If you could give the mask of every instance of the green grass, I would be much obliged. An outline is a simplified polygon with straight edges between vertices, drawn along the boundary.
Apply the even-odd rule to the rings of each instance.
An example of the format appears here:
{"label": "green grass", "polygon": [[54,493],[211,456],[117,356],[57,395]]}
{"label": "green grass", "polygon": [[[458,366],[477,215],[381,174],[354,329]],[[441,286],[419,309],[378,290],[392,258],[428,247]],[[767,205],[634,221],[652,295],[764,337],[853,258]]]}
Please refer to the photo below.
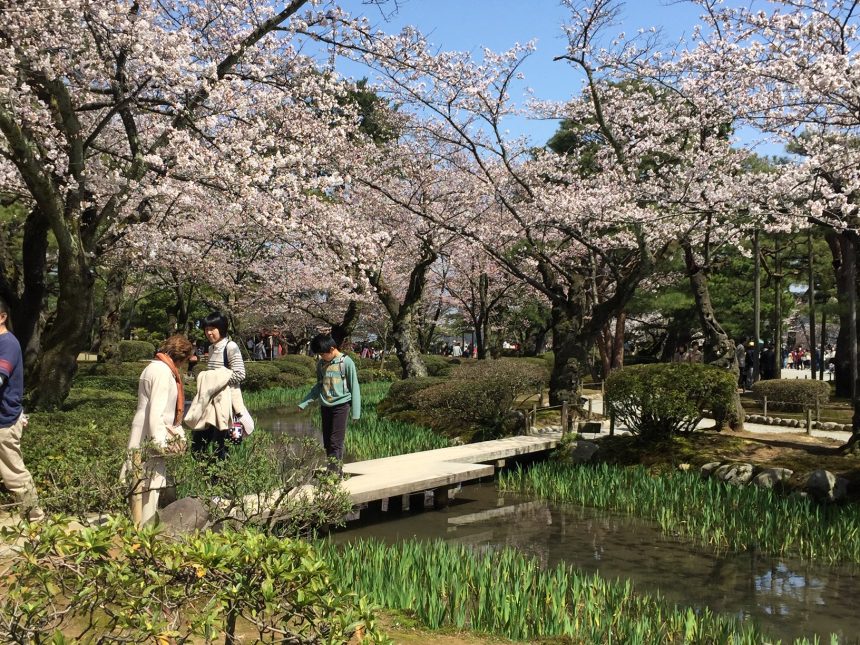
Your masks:
{"label": "green grass", "polygon": [[704,610],[671,606],[658,596],[635,593],[630,582],[608,581],[597,575],[584,574],[565,564],[546,569],[536,560],[511,549],[477,552],[465,546],[448,544],[440,541],[429,543],[410,541],[391,546],[375,541],[360,540],[338,547],[326,542],[321,545],[321,552],[333,568],[335,577],[345,585],[374,602],[392,610],[409,610],[425,625],[432,629],[448,626],[490,633],[521,641],[533,642],[539,639],[565,636],[577,643],[624,643],[630,645],[650,643],[752,644],[771,641],[752,624]]}
{"label": "green grass", "polygon": [[619,511],[658,522],[664,532],[724,550],[741,551],[752,549],[776,556],[795,556],[814,561],[860,563],[860,509],[857,505],[825,506],[797,496],[785,497],[774,491],[753,486],[730,486],[712,479],[703,480],[696,474],[678,471],[654,477],[641,467],[623,468],[604,464],[591,467],[577,467],[555,462],[543,462],[527,470],[520,469],[500,474],[499,481],[500,490],[528,493],[547,500]]}
{"label": "green grass", "polygon": [[[449,440],[427,428],[415,424],[379,418],[376,411],[377,405],[384,397],[390,387],[390,382],[375,382],[362,385],[362,409],[360,421],[350,420],[344,450],[355,459],[360,461],[416,452],[445,447],[451,444]],[[250,410],[254,411],[268,408],[294,406],[303,398],[308,388],[297,389],[277,389],[244,395],[245,401]],[[311,413],[311,420],[316,427],[320,427],[321,421],[318,406]]]}

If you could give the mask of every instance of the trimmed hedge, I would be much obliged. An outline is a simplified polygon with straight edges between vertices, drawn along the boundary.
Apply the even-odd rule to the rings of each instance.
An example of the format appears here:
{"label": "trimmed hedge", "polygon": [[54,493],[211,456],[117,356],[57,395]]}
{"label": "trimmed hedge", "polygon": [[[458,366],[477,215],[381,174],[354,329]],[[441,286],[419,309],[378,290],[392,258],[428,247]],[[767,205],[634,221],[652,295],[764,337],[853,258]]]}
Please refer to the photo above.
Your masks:
{"label": "trimmed hedge", "polygon": [[242,390],[252,392],[275,387],[283,387],[282,383],[279,378],[282,373],[275,363],[278,361],[256,361],[254,362],[245,362],[245,368],[246,374],[245,379],[241,384]]}
{"label": "trimmed hedge", "polygon": [[415,409],[415,395],[422,390],[444,382],[444,379],[433,377],[422,377],[400,380],[393,382],[385,398],[378,404],[377,411],[382,416],[391,415],[395,413]]}
{"label": "trimmed hedge", "polygon": [[395,373],[386,369],[358,369],[358,379],[360,383],[383,382],[393,382],[398,380],[399,376]]}
{"label": "trimmed hedge", "polygon": [[830,384],[822,381],[814,380],[780,379],[758,381],[752,385],[753,396],[761,404],[765,396],[768,398],[768,409],[790,411],[801,410],[806,407],[814,407],[816,403],[823,404],[828,403],[831,392]]}
{"label": "trimmed hedge", "polygon": [[427,369],[428,376],[435,377],[447,377],[451,375],[454,368],[461,362],[456,359],[451,359],[438,355],[422,355],[422,359]]}
{"label": "trimmed hedge", "polygon": [[656,439],[668,437],[677,432],[692,432],[708,410],[719,422],[727,419],[733,411],[737,394],[735,377],[732,373],[709,365],[684,363],[671,363],[629,366],[612,373],[606,381],[605,403],[607,411],[614,413],[617,419],[633,433],[649,439]]}
{"label": "trimmed hedge", "polygon": [[506,418],[514,407],[517,396],[535,391],[547,378],[547,371],[544,365],[521,359],[502,358],[494,360],[470,360],[453,367],[450,378],[428,377],[394,382],[387,396],[378,409],[379,413],[394,419],[423,423],[442,433],[450,435],[460,434],[465,430],[478,432],[486,437],[499,436],[504,431]]}
{"label": "trimmed hedge", "polygon": [[147,341],[137,340],[122,340],[119,344],[119,354],[121,362],[127,362],[145,360],[149,360],[153,358],[156,351],[155,345]]}

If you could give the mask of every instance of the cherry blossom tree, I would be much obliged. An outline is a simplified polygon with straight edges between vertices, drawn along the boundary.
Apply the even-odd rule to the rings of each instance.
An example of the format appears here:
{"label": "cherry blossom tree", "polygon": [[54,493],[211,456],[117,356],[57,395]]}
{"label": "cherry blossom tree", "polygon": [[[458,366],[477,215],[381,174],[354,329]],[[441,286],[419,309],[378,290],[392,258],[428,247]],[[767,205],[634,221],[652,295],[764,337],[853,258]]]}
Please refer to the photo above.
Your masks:
{"label": "cherry blossom tree", "polygon": [[491,258],[479,247],[461,242],[452,246],[445,258],[445,264],[449,274],[445,286],[449,302],[458,309],[474,331],[478,359],[487,359],[491,346],[499,349],[504,338],[499,337],[504,315],[509,305],[522,297],[526,287],[521,281],[514,280]]}
{"label": "cherry blossom tree", "polygon": [[[258,0],[133,0],[107,3],[88,0],[41,0],[26,6],[14,4],[5,7],[0,42],[4,55],[0,64],[0,183],[8,194],[23,195],[34,230],[57,241],[59,291],[56,314],[42,341],[36,401],[40,407],[56,406],[67,394],[78,351],[85,349],[92,320],[95,271],[104,253],[138,225],[172,213],[208,213],[216,218],[257,217],[288,235],[298,228],[283,204],[340,180],[319,170],[351,127],[338,121],[340,84],[298,51],[297,30],[324,29],[337,8],[330,4],[300,14],[309,0],[274,2]],[[216,212],[211,201],[218,195]]]}
{"label": "cherry blossom tree", "polygon": [[858,49],[858,4],[852,1],[792,0],[732,4],[701,0],[695,3],[703,8],[704,28],[697,33],[695,44],[671,63],[692,90],[718,98],[742,123],[752,125],[803,156],[799,162],[783,166],[781,180],[772,182],[768,193],[771,216],[765,225],[778,233],[812,225],[832,229],[831,244],[839,274],[840,296],[844,306],[843,335],[840,347],[855,403],[854,439],[860,435],[860,407],[857,402],[856,260],[859,224],[857,208],[860,183],[860,148],[857,144],[860,113],[854,67]]}
{"label": "cherry blossom tree", "polygon": [[[504,118],[516,112],[509,94],[531,45],[519,46],[500,54],[485,51],[480,61],[461,53],[437,54],[419,33],[409,29],[396,38],[380,36],[349,44],[380,72],[379,92],[420,115],[423,132],[457,150],[457,180],[471,186],[475,204],[461,216],[434,216],[434,222],[472,241],[514,278],[535,289],[550,302],[555,363],[551,379],[551,402],[572,398],[594,342],[609,321],[617,317],[643,277],[649,274],[655,258],[677,243],[680,230],[694,236],[703,211],[716,206],[689,205],[685,196],[706,194],[714,205],[730,203],[726,190],[733,184],[730,145],[714,137],[691,143],[690,132],[715,130],[726,117],[690,104],[669,89],[645,83],[631,84],[619,64],[607,71],[602,65],[607,56],[624,57],[626,50],[605,54],[595,41],[607,21],[572,2],[571,22],[565,28],[569,44],[563,56],[585,77],[583,92],[564,105],[534,104],[543,116],[568,119],[581,125],[585,141],[596,142],[561,155],[532,149],[527,142],[505,136]],[[711,161],[718,147],[720,164]]]}

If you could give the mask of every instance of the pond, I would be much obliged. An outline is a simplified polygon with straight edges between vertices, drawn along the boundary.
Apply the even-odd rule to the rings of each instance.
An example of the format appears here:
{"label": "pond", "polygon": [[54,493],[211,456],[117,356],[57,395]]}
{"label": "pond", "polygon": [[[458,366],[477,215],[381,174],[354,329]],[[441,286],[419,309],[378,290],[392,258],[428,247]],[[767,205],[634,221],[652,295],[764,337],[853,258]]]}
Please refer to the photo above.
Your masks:
{"label": "pond", "polygon": [[[451,506],[441,511],[386,513],[351,523],[333,536],[337,542],[370,537],[389,542],[411,539],[438,539],[472,545],[480,549],[511,546],[549,566],[563,562],[610,579],[630,579],[638,590],[661,594],[667,601],[751,618],[771,635],[787,640],[818,635],[827,642],[831,632],[839,636],[840,643],[860,643],[860,618],[855,611],[856,595],[860,587],[860,567],[830,567],[767,557],[756,553],[720,554],[662,534],[654,523],[591,508],[555,505],[517,494],[500,493],[492,483],[464,486]],[[259,415],[264,427],[301,436],[320,437],[304,414]]]}

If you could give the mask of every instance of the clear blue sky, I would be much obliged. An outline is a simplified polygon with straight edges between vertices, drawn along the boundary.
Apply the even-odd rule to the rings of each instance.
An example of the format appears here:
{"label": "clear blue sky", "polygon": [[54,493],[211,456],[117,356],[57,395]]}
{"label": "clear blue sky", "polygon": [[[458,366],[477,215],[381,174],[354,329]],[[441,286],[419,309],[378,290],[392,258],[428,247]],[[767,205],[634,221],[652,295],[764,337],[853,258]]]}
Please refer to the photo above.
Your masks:
{"label": "clear blue sky", "polygon": [[[384,31],[395,32],[407,25],[413,25],[426,35],[432,44],[443,50],[473,51],[479,54],[482,46],[498,51],[505,50],[518,43],[537,40],[537,51],[531,55],[522,69],[526,80],[513,94],[518,100],[517,91],[523,96],[526,87],[533,89],[536,98],[564,101],[580,91],[581,80],[572,67],[563,61],[553,62],[553,57],[563,53],[566,43],[559,26],[568,18],[568,11],[555,0],[399,0],[399,9],[394,13],[392,0],[379,8],[366,4],[360,8],[371,22]],[[630,35],[640,28],[662,28],[665,40],[673,40],[690,33],[700,13],[698,7],[685,3],[670,4],[670,0],[630,0],[624,5],[621,22],[612,34],[623,31]],[[557,122],[521,119],[513,119],[507,125],[512,134],[528,134],[536,145],[544,144],[557,128]],[[363,73],[354,67],[344,67],[341,72],[359,77]],[[349,8],[355,12],[357,8],[350,3]]]}

